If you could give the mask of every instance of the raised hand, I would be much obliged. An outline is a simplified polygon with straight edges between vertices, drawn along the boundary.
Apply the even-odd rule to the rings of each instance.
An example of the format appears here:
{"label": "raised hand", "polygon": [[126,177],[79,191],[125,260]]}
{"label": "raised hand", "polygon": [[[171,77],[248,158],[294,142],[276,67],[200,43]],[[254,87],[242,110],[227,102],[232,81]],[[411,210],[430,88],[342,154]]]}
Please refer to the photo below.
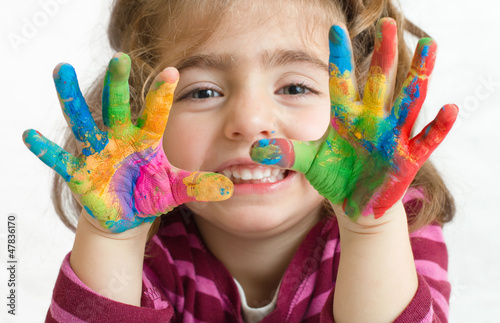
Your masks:
{"label": "raised hand", "polygon": [[102,108],[105,132],[98,128],[81,93],[73,67],[67,64],[61,64],[54,70],[54,79],[62,109],[75,137],[80,153],[77,157],[72,155],[34,130],[27,130],[23,135],[23,139],[28,148],[42,161],[61,175],[89,215],[96,219],[102,229],[112,232],[121,232],[135,227],[145,222],[151,222],[157,217],[188,201],[217,201],[229,198],[233,190],[233,183],[223,175],[212,173],[184,171],[171,165],[164,153],[161,142],[172,102],[173,95],[179,76],[175,69],[169,68],[158,75],[146,97],[146,103],[136,125],[131,123],[128,80],[130,72],[130,58],[125,54],[119,53],[111,59],[104,81]]}
{"label": "raised hand", "polygon": [[317,141],[303,142],[279,138],[266,139],[255,142],[250,151],[252,159],[257,162],[302,172],[318,192],[335,204],[342,204],[346,214],[355,221],[361,214],[379,218],[402,197],[419,169],[445,137],[451,128],[458,111],[455,105],[447,105],[442,108],[434,120],[412,139],[411,131],[426,96],[428,80],[434,66],[436,51],[436,43],[428,38],[421,39],[418,44],[407,79],[389,114],[384,116],[384,107],[391,103],[397,60],[397,30],[394,20],[385,18],[378,23],[374,52],[362,101],[360,101],[354,77],[354,65],[349,37],[346,30],[338,26],[333,26],[330,31],[330,78],[331,124],[326,134]]}

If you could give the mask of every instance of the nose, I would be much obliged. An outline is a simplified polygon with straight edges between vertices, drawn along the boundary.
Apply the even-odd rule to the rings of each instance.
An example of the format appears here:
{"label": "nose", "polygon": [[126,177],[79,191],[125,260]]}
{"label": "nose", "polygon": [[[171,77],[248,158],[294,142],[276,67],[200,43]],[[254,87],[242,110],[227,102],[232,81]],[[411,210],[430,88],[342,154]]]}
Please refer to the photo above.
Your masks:
{"label": "nose", "polygon": [[247,91],[249,92],[234,95],[227,101],[226,112],[226,117],[224,129],[225,136],[232,140],[243,140],[252,143],[256,140],[277,136],[279,122],[280,108],[265,91],[259,93]]}

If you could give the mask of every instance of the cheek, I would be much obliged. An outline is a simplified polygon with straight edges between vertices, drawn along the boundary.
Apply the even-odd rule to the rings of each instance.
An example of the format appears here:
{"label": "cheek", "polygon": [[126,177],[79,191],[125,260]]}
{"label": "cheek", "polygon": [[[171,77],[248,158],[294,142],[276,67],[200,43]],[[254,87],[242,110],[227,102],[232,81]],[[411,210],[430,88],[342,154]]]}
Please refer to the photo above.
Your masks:
{"label": "cheek", "polygon": [[200,170],[200,169],[205,152],[204,147],[208,147],[207,139],[209,136],[199,127],[193,126],[191,122],[183,122],[182,118],[172,117],[174,118],[169,118],[163,137],[163,148],[169,162],[174,166],[185,170],[192,171]]}
{"label": "cheek", "polygon": [[315,106],[296,114],[291,118],[289,124],[293,126],[290,128],[289,137],[297,140],[306,141],[317,140],[325,133],[330,123],[330,108],[329,101],[325,101]]}

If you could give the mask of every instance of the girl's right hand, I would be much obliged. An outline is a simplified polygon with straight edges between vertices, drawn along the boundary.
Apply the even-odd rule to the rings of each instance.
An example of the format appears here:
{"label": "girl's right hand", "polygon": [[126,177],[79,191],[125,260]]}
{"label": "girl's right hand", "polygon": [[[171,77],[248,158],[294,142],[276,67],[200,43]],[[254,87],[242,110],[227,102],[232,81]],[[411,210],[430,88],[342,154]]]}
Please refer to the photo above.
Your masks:
{"label": "girl's right hand", "polygon": [[93,221],[101,230],[117,233],[136,227],[145,222],[151,222],[157,217],[188,201],[217,201],[229,198],[233,190],[233,183],[221,174],[198,172],[190,172],[179,169],[170,164],[162,148],[162,137],[172,103],[173,94],[180,74],[174,69],[168,68],[158,75],[147,94],[145,107],[141,113],[136,125],[132,124],[130,114],[128,79],[130,72],[130,59],[126,54],[118,53],[110,61],[104,82],[102,111],[106,130],[102,131],[98,128],[81,93],[73,67],[67,64],[59,64],[54,71],[54,79],[60,102],[66,118],[75,136],[79,149],[79,156],[73,156],[34,130],[28,130],[22,135],[26,145],[38,158],[64,178],[73,193],[87,213],[98,221]]}

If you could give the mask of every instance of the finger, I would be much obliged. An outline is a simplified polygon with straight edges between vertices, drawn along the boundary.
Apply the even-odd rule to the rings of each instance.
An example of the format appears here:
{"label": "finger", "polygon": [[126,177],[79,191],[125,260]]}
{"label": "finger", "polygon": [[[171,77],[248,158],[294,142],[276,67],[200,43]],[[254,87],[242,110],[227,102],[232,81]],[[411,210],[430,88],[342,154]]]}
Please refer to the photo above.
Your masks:
{"label": "finger", "polygon": [[378,22],[377,26],[375,42],[375,47],[371,62],[368,78],[365,87],[363,102],[365,106],[365,113],[383,118],[384,108],[388,108],[391,104],[392,90],[394,87],[398,56],[397,45],[397,26],[395,21],[391,18],[383,18]]}
{"label": "finger", "polygon": [[225,200],[232,196],[234,185],[227,177],[221,174],[204,172],[190,172],[173,169],[174,173],[176,173],[175,184],[172,188],[174,196],[174,198],[178,205],[192,201],[220,201]]}
{"label": "finger", "polygon": [[174,92],[178,81],[179,75],[178,71],[174,68],[170,67],[162,71],[153,82],[146,98],[146,104],[137,121],[137,126],[149,133],[153,138],[157,139],[162,138],[168,118],[173,99]]}
{"label": "finger", "polygon": [[451,104],[444,106],[439,112],[435,119],[424,128],[420,133],[410,140],[409,146],[411,154],[418,164],[421,165],[428,159],[431,154],[439,145],[444,139],[453,126],[458,114],[458,106]]}
{"label": "finger", "polygon": [[102,102],[102,111],[104,124],[108,127],[129,126],[131,123],[129,98],[130,100],[128,79],[130,74],[131,62],[129,56],[123,53],[116,53],[110,61],[108,67],[104,80]]}
{"label": "finger", "polygon": [[70,182],[72,178],[72,175],[79,166],[79,160],[64,150],[56,144],[46,138],[40,133],[31,129],[25,131],[23,134],[23,140],[28,149],[40,159],[45,164],[56,171],[66,182]]}
{"label": "finger", "polygon": [[74,134],[76,139],[79,144],[79,148],[84,155],[88,156],[103,150],[108,141],[107,133],[100,130],[97,126],[82,95],[75,72],[72,66],[68,64],[59,64],[54,70],[53,76],[60,103],[68,123]]}
{"label": "finger", "polygon": [[321,140],[308,142],[291,140],[283,138],[271,138],[269,139],[262,139],[253,143],[250,149],[250,156],[252,160],[263,165],[272,166],[289,169],[300,172],[304,174],[308,172],[318,152]]}
{"label": "finger", "polygon": [[330,77],[329,86],[332,114],[332,118],[339,119],[340,122],[345,121],[349,118],[349,114],[354,106],[353,103],[358,100],[359,95],[356,87],[354,71],[354,57],[353,59],[351,44],[348,31],[339,26],[335,25],[331,27],[329,34],[329,46],[330,54],[329,61]]}
{"label": "finger", "polygon": [[395,103],[389,120],[396,126],[401,129],[402,136],[409,137],[414,124],[426,96],[427,92],[428,81],[434,66],[436,57],[437,45],[431,38],[422,38],[418,43],[412,63],[410,71],[404,83],[400,94]]}

